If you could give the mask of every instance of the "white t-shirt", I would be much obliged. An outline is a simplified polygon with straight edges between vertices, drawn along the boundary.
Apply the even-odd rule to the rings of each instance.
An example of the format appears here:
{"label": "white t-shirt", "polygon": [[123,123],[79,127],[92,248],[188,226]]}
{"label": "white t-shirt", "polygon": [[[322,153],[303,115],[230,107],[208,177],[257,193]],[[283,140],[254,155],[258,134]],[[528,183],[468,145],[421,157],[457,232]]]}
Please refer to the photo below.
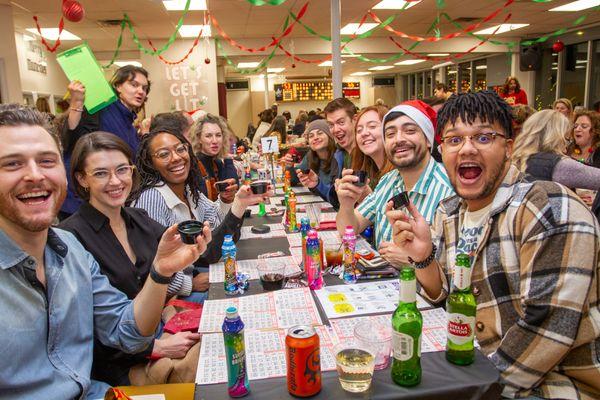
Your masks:
{"label": "white t-shirt", "polygon": [[456,254],[467,254],[472,257],[475,255],[483,230],[486,221],[492,204],[490,203],[489,205],[477,211],[466,211],[460,228],[459,240],[456,249]]}

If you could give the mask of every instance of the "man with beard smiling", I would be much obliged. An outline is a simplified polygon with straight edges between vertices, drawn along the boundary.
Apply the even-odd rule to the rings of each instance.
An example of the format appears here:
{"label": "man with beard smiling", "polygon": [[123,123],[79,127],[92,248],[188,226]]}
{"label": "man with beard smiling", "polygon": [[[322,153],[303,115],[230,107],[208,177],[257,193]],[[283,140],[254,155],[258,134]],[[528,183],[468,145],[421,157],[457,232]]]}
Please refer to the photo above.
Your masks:
{"label": "man with beard smiling", "polygon": [[353,170],[345,170],[337,185],[337,194],[341,205],[336,220],[338,230],[342,235],[347,225],[352,225],[357,232],[362,232],[369,224],[374,226],[375,239],[374,243],[384,258],[397,267],[409,261],[391,242],[392,228],[385,215],[385,205],[393,197],[403,192],[407,192],[410,199],[425,216],[427,221],[432,221],[439,202],[453,193],[448,177],[442,165],[434,160],[430,154],[433,143],[436,118],[436,113],[431,107],[419,100],[405,102],[391,109],[383,119],[383,133],[386,156],[396,168],[382,177],[373,192],[369,194],[355,210],[355,205],[369,186],[358,187],[354,183],[359,179],[352,174]]}
{"label": "man with beard smiling", "polygon": [[175,273],[190,264],[202,254],[211,238],[210,229],[206,225],[194,246],[181,243],[176,226],[169,227],[161,238],[147,282],[133,301],[111,286],[106,276],[101,274],[97,263],[71,233],[50,227],[65,197],[67,181],[58,138],[48,132],[44,115],[36,111],[16,105],[0,106],[0,189],[0,350],[0,398],[39,399],[47,398],[66,399],[101,398],[108,387],[105,383],[90,380],[94,336],[106,345],[131,353],[142,351],[152,342],[165,302],[168,284]]}
{"label": "man with beard smiling", "polygon": [[409,206],[410,217],[387,204],[387,215],[393,225],[393,241],[413,261],[423,294],[435,303],[446,299],[457,254],[463,253],[471,255],[472,290],[477,301],[475,333],[481,349],[500,372],[506,398],[600,399],[600,323],[598,267],[600,246],[600,230],[594,216],[574,193],[557,183],[545,181],[527,182],[511,162],[513,132],[510,106],[493,91],[453,95],[439,113],[438,130],[441,135],[443,161],[457,196],[441,201],[432,230],[414,205]]}

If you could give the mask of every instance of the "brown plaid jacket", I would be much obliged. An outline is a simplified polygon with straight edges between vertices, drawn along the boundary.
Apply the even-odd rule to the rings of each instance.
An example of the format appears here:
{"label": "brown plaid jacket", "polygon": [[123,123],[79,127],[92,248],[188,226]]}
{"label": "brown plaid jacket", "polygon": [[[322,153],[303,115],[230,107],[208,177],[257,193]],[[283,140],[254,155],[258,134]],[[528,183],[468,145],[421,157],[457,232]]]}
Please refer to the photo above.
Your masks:
{"label": "brown plaid jacket", "polygon": [[[472,288],[477,300],[476,336],[482,350],[501,373],[505,396],[517,398],[533,395],[549,399],[600,399],[600,284],[598,278],[600,255],[600,229],[594,216],[572,191],[554,182],[527,183],[515,167],[511,167],[495,197],[472,264]],[[432,227],[434,239],[438,249],[436,255],[442,269],[443,293],[434,302],[442,301],[448,293],[448,284],[455,260],[459,229],[466,207],[463,200],[455,196],[441,202]]]}

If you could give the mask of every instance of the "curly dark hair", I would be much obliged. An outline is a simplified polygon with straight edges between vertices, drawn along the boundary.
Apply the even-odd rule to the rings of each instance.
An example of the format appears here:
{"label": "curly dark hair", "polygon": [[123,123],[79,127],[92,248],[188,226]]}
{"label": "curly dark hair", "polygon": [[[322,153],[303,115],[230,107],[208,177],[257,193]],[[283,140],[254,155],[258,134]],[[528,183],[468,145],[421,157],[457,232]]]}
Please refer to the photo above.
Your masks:
{"label": "curly dark hair", "polygon": [[190,161],[190,168],[188,176],[186,180],[186,196],[188,189],[191,193],[195,208],[198,206],[201,192],[201,184],[203,179],[198,166],[198,160],[194,154],[191,143],[179,132],[169,130],[163,127],[162,129],[151,132],[143,137],[139,146],[136,158],[136,166],[140,176],[140,182],[139,189],[132,193],[130,202],[138,200],[142,192],[146,190],[160,185],[163,180],[163,178],[154,166],[152,161],[153,155],[150,151],[150,146],[154,138],[161,134],[169,134],[177,138],[180,142],[188,145],[188,153]]}
{"label": "curly dark hair", "polygon": [[496,92],[487,90],[471,93],[467,93],[453,94],[447,101],[438,113],[436,134],[440,136],[448,123],[454,125],[459,118],[466,123],[471,124],[478,118],[483,122],[492,124],[497,122],[503,129],[508,139],[513,139],[512,114],[512,108]]}

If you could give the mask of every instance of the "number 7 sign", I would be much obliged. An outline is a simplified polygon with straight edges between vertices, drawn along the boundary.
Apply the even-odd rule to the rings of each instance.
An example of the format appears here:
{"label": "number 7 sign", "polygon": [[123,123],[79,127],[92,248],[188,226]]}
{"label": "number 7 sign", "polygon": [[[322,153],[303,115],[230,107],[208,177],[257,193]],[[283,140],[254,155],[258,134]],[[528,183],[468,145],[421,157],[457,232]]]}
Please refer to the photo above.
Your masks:
{"label": "number 7 sign", "polygon": [[267,136],[261,138],[262,152],[263,154],[272,153],[278,153],[279,151],[279,147],[278,138],[275,136]]}

